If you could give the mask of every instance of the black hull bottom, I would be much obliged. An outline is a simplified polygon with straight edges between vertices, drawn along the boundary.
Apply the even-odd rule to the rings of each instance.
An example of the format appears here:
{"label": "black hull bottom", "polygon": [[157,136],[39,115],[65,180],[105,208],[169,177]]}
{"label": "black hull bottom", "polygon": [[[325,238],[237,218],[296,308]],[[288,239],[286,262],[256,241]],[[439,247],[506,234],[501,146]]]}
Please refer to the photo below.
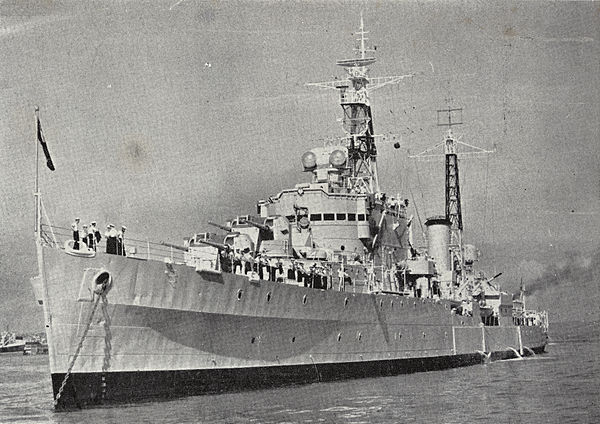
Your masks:
{"label": "black hull bottom", "polygon": [[[347,379],[395,375],[418,372],[440,370],[483,363],[485,359],[480,353],[459,355],[408,359],[284,366],[218,369],[122,372],[92,373],[73,373],[69,378],[56,409],[61,410],[162,399],[205,394],[251,390]],[[490,359],[495,360],[517,358],[517,353],[510,351],[493,352]],[[53,390],[55,397],[61,384],[65,374],[52,374]],[[537,353],[544,352],[544,347],[533,349]]]}

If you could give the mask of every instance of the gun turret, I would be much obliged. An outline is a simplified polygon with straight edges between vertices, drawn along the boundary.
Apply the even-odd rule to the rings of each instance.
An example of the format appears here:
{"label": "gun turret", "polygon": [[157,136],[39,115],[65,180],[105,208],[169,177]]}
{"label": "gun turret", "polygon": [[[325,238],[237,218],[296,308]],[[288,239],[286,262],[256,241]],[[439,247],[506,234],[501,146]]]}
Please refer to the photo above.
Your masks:
{"label": "gun turret", "polygon": [[208,220],[208,224],[216,227],[228,232],[232,232],[232,228],[231,226],[227,226],[219,224],[209,221]]}
{"label": "gun turret", "polygon": [[215,242],[209,241],[199,240],[200,243],[211,246],[221,251],[221,250],[228,251],[232,249],[230,245]]}
{"label": "gun turret", "polygon": [[174,244],[162,241],[161,240],[161,245],[173,248],[179,250],[188,252],[188,248],[187,247]]}
{"label": "gun turret", "polygon": [[274,231],[268,226],[263,224],[257,223],[253,221],[248,220],[244,220],[243,222],[260,229],[261,230],[271,233]]}

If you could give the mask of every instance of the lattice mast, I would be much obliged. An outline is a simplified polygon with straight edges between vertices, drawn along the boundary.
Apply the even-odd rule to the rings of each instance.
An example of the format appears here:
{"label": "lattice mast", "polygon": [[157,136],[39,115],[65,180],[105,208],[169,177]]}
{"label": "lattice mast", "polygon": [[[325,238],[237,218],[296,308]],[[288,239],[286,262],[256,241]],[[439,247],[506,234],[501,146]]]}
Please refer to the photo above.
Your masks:
{"label": "lattice mast", "polygon": [[[437,125],[449,127],[442,141],[434,146],[416,155],[409,156],[409,158],[417,160],[429,160],[443,155],[445,159],[445,219],[450,222],[450,248],[452,252],[452,262],[458,265],[454,270],[460,274],[458,284],[462,285],[465,276],[463,272],[465,265],[463,253],[463,226],[460,187],[458,156],[477,156],[493,152],[460,141],[460,138],[456,138],[452,130],[453,126],[462,124],[462,108],[453,108],[449,106],[445,109],[437,110]],[[444,152],[442,155],[433,152],[443,145]],[[463,151],[458,152],[458,145],[463,146]],[[439,119],[446,114],[448,119]],[[470,150],[464,152],[465,147]]]}
{"label": "lattice mast", "polygon": [[[451,224],[451,237],[450,242],[451,246],[459,248],[462,252],[462,233],[463,227],[461,207],[459,169],[457,151],[457,141],[453,135],[452,128],[455,125],[461,125],[463,122],[453,122],[452,117],[453,113],[460,113],[462,116],[462,108],[449,108],[437,111],[438,115],[438,126],[447,126],[448,128],[444,141],[445,167],[445,217]],[[446,113],[448,118],[447,122],[440,122],[440,113]]]}
{"label": "lattice mast", "polygon": [[413,74],[406,75],[372,78],[368,76],[369,68],[367,67],[377,61],[371,54],[375,50],[367,48],[365,35],[369,32],[364,30],[364,21],[361,13],[360,30],[354,34],[361,36],[355,40],[360,42],[355,50],[356,58],[340,60],[335,63],[346,70],[347,76],[346,80],[339,80],[307,84],[307,85],[338,90],[340,95],[340,104],[343,110],[343,128],[346,133],[348,156],[348,175],[345,179],[345,186],[358,192],[374,193],[380,191],[377,170],[377,151],[373,126],[372,113],[369,98],[369,92],[387,85],[397,83]]}

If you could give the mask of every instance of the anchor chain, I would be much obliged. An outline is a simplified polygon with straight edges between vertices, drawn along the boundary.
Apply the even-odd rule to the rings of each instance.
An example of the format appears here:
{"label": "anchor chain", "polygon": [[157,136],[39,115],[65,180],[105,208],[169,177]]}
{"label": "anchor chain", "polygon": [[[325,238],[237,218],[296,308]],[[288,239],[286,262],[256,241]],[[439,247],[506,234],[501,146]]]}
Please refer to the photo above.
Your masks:
{"label": "anchor chain", "polygon": [[98,296],[95,301],[87,323],[81,338],[78,344],[75,352],[69,364],[69,366],[54,401],[54,406],[56,407],[62,395],[67,382],[70,376],[76,360],[83,346],[83,343],[91,326],[96,309],[101,298],[101,296]]}
{"label": "anchor chain", "polygon": [[[108,327],[108,335],[110,334],[109,324],[110,326],[110,319],[106,310],[107,301],[106,296],[106,291],[110,282],[107,281],[98,286],[94,291],[97,296],[87,322],[83,333],[78,344],[75,352],[70,362],[66,373],[60,386],[54,401],[54,406],[56,407],[63,393],[75,363],[80,353],[90,328],[100,300],[102,300],[103,306],[103,312],[105,319],[105,332]],[[110,365],[106,358],[106,351],[110,352],[110,337],[105,336],[105,355],[103,367],[103,385],[102,394],[104,399],[105,392],[104,373],[106,368]]]}
{"label": "anchor chain", "polygon": [[105,294],[102,294],[102,304],[101,308],[104,320],[105,339],[104,352],[104,357],[103,362],[101,380],[102,378],[101,387],[101,398],[103,402],[106,395],[106,373],[110,367],[111,352],[112,346],[111,342],[112,336],[110,328],[111,321],[110,316],[107,309],[108,303]]}

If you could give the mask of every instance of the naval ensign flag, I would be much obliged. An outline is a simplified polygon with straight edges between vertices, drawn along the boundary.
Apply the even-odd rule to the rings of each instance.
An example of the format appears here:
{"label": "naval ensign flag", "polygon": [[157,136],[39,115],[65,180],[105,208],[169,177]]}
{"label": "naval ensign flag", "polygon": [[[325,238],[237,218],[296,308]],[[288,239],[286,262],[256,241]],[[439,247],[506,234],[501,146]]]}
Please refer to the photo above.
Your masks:
{"label": "naval ensign flag", "polygon": [[47,145],[44,139],[43,133],[39,117],[37,117],[37,137],[41,145],[47,161],[47,165],[50,170],[54,171],[55,169],[54,165],[51,158]]}

